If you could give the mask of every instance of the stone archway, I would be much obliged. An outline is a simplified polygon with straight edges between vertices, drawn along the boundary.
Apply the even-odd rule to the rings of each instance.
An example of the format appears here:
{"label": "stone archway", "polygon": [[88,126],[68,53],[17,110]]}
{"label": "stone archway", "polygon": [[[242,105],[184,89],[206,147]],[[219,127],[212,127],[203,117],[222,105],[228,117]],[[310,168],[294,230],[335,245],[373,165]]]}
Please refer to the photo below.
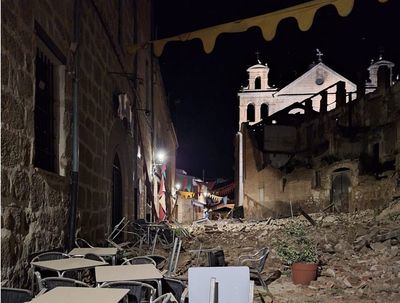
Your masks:
{"label": "stone archway", "polygon": [[342,212],[348,212],[349,210],[350,190],[351,186],[350,171],[348,168],[341,168],[336,170],[332,173],[331,192],[331,203],[335,211]]}

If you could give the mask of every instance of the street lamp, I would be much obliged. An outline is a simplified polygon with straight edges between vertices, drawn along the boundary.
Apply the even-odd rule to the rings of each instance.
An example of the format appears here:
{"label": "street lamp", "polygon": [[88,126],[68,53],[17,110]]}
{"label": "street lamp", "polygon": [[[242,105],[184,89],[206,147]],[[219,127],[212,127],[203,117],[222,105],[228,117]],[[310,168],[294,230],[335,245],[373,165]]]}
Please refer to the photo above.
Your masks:
{"label": "street lamp", "polygon": [[181,184],[180,183],[176,183],[175,186],[175,187],[178,192],[181,188]]}
{"label": "street lamp", "polygon": [[166,152],[163,150],[159,150],[156,154],[156,164],[163,164],[166,159]]}

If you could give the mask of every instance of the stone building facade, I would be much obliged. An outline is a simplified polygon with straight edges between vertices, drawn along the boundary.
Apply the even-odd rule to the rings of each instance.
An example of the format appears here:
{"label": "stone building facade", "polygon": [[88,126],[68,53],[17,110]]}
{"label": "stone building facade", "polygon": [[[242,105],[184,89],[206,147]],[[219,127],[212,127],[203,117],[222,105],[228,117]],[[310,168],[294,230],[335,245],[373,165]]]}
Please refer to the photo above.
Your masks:
{"label": "stone building facade", "polygon": [[[158,187],[154,169],[154,156],[159,137],[164,139],[163,143],[169,150],[170,176],[174,176],[176,138],[167,107],[161,75],[150,48],[140,50],[134,55],[128,54],[125,49],[127,45],[151,40],[152,31],[151,10],[152,1],[138,0],[102,1],[94,0],[80,1],[80,40],[78,44],[74,44],[74,1],[54,1],[47,0],[25,3],[14,1],[2,1],[2,46],[1,165],[1,237],[2,279],[9,286],[27,286],[29,261],[37,253],[55,249],[64,250],[70,231],[67,224],[70,204],[70,182],[72,147],[72,111],[74,63],[79,52],[79,182],[76,231],[79,235],[94,243],[104,242],[105,236],[123,216],[132,219],[145,217],[147,212],[154,213],[154,189]],[[173,188],[174,179],[170,178],[166,187]]]}
{"label": "stone building facade", "polygon": [[309,212],[322,211],[354,211],[363,209],[384,207],[394,197],[399,194],[398,177],[399,163],[400,131],[400,82],[392,82],[391,73],[392,63],[387,61],[377,73],[371,73],[369,83],[373,82],[377,85],[367,93],[363,87],[359,87],[356,99],[349,100],[345,88],[345,84],[342,80],[335,84],[334,107],[329,111],[327,101],[330,88],[321,91],[312,97],[320,102],[318,108],[314,107],[315,100],[308,98],[301,102],[297,102],[273,114],[256,124],[243,123],[241,129],[243,137],[243,204],[246,217],[259,219],[271,216],[275,217],[290,216],[292,212],[296,214],[298,205]]}

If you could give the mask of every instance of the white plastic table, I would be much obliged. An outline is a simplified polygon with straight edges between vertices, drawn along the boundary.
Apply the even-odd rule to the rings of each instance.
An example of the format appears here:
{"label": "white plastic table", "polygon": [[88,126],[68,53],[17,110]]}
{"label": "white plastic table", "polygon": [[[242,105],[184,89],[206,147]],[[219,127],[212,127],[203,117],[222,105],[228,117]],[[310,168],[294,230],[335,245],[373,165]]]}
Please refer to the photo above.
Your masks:
{"label": "white plastic table", "polygon": [[48,270],[56,271],[60,277],[67,271],[70,271],[91,268],[101,266],[108,265],[108,263],[101,262],[82,258],[68,258],[64,259],[61,259],[45,261],[39,261],[31,263],[33,266]]}
{"label": "white plastic table", "polygon": [[98,255],[102,257],[111,257],[112,259],[112,264],[115,265],[115,260],[118,249],[114,247],[89,247],[87,248],[75,248],[69,252],[69,255],[76,256],[83,256],[89,253],[92,253]]}
{"label": "white plastic table", "polygon": [[117,303],[126,296],[129,291],[128,289],[100,288],[71,287],[56,287],[48,292],[33,299],[30,303]]}

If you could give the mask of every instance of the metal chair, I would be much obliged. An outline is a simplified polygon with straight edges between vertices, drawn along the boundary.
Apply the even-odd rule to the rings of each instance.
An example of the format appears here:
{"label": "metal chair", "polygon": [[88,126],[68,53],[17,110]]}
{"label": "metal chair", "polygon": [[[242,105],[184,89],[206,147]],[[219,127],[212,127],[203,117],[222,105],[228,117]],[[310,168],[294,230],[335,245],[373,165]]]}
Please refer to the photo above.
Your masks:
{"label": "metal chair", "polygon": [[101,262],[107,263],[107,261],[102,257],[96,254],[92,253],[88,253],[86,254],[85,254],[84,258],[87,259],[88,259]]}
{"label": "metal chair", "polygon": [[263,271],[265,263],[269,253],[269,251],[268,247],[264,247],[252,255],[243,255],[239,256],[239,265],[244,266],[248,266],[250,269],[250,278],[254,280],[254,279],[258,280],[263,287],[266,288],[266,285],[264,281],[261,276],[261,272]]}
{"label": "metal chair", "polygon": [[81,281],[73,279],[60,277],[48,277],[50,278],[45,278],[41,280],[40,290],[44,289],[48,290],[47,291],[57,287],[63,286],[66,287],[90,287],[89,285]]}
{"label": "metal chair", "polygon": [[151,258],[147,256],[137,256],[139,257],[135,257],[128,259],[124,258],[125,261],[121,264],[124,265],[143,264],[153,264],[156,268],[156,262]]}
{"label": "metal chair", "polygon": [[165,294],[164,294],[155,299],[152,303],[178,303],[178,302],[172,293],[167,293]]}
{"label": "metal chair", "polygon": [[33,295],[31,291],[25,289],[11,288],[6,288],[2,287],[1,290],[1,302],[4,303],[22,303],[31,301],[33,297]]}
{"label": "metal chair", "polygon": [[167,262],[167,259],[165,257],[158,255],[146,255],[146,257],[150,258],[156,262],[156,265],[157,269],[162,270]]}
{"label": "metal chair", "polygon": [[180,280],[165,277],[164,279],[163,277],[163,288],[164,292],[168,292],[173,293],[174,297],[178,299],[180,303],[184,303],[188,301],[188,290],[187,285]]}
{"label": "metal chair", "polygon": [[116,288],[129,289],[128,298],[128,303],[140,303],[146,301],[153,302],[156,293],[156,289],[150,285],[145,283],[134,281],[118,281],[114,282],[107,282],[100,286],[103,288]]}
{"label": "metal chair", "polygon": [[75,241],[75,245],[79,248],[93,248],[93,247],[89,242],[82,238],[76,238]]}
{"label": "metal chair", "polygon": [[[35,277],[39,289],[39,287],[42,279],[48,277],[57,277],[58,275],[55,271],[45,270],[37,268],[33,265],[31,266],[32,270],[32,291],[35,292]],[[64,259],[71,258],[71,256],[67,254],[60,252],[47,252],[40,254],[33,258],[31,262],[46,261]]]}

